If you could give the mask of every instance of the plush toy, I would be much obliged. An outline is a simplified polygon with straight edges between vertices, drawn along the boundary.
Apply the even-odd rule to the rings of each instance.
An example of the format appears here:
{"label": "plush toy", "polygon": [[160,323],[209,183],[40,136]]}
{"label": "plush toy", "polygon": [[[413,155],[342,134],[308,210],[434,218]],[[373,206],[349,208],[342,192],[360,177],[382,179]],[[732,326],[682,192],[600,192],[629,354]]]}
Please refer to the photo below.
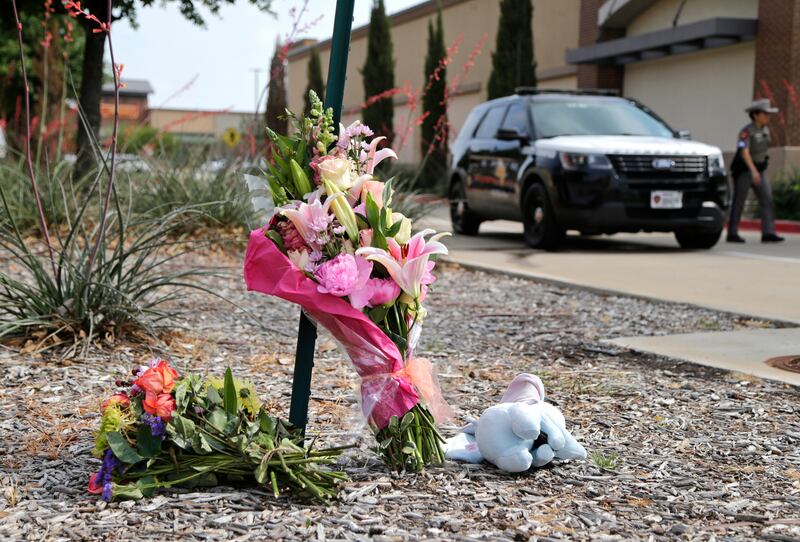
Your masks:
{"label": "plush toy", "polygon": [[581,459],[586,457],[586,451],[567,430],[564,417],[556,407],[544,401],[544,386],[537,376],[524,373],[517,376],[508,387],[499,404],[486,409],[478,420],[471,420],[459,435],[447,441],[446,458],[476,463],[485,459],[506,472],[522,472],[534,467],[546,465],[556,457],[562,459]]}

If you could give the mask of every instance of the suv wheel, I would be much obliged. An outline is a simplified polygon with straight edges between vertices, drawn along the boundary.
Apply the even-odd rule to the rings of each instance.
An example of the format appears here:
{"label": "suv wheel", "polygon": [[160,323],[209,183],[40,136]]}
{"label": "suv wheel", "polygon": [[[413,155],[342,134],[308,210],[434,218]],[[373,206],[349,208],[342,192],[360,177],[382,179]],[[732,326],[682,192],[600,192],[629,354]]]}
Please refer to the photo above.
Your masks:
{"label": "suv wheel", "polygon": [[524,229],[524,240],[530,247],[550,250],[556,249],[563,239],[565,232],[557,223],[551,203],[546,190],[542,184],[534,183],[527,190],[524,197],[522,210]]}
{"label": "suv wheel", "polygon": [[684,230],[674,232],[677,241],[682,248],[687,249],[709,249],[716,245],[722,233],[722,229],[710,231],[706,230]]}
{"label": "suv wheel", "polygon": [[470,210],[467,201],[463,182],[459,180],[454,182],[451,187],[449,195],[450,213],[452,226],[455,233],[472,236],[477,235],[481,221],[479,217]]}

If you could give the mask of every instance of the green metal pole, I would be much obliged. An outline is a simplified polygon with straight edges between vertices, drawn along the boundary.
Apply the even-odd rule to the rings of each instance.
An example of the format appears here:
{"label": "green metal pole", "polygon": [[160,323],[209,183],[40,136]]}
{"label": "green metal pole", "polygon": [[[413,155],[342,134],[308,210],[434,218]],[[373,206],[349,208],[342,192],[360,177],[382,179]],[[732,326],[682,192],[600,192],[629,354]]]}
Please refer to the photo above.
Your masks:
{"label": "green metal pole", "polygon": [[[354,0],[337,0],[329,66],[324,105],[333,109],[334,128],[338,130],[342,106],[354,6]],[[310,394],[316,335],[315,324],[301,311],[298,334],[289,419],[292,424],[305,430],[308,419],[308,405]]]}

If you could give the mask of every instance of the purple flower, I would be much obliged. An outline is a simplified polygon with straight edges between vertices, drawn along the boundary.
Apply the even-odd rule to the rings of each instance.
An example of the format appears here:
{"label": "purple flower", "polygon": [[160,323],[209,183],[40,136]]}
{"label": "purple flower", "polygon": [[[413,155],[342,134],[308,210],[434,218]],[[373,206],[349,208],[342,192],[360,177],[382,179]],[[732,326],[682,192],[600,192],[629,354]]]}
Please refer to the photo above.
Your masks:
{"label": "purple flower", "polygon": [[103,487],[102,498],[105,502],[111,502],[113,495],[113,484],[110,482],[106,482]]}
{"label": "purple flower", "polygon": [[158,416],[147,413],[142,415],[142,419],[150,428],[152,436],[165,436],[165,425],[162,419]]}

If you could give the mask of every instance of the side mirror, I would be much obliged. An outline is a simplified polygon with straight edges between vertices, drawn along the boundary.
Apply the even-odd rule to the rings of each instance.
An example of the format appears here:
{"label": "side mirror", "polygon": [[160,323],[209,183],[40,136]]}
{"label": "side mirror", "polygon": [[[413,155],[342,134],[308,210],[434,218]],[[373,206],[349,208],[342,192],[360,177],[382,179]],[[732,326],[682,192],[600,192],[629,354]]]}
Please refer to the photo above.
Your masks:
{"label": "side mirror", "polygon": [[500,140],[509,141],[525,141],[529,138],[527,135],[519,132],[515,129],[500,128],[497,132],[496,139]]}
{"label": "side mirror", "polygon": [[680,139],[687,140],[691,140],[691,132],[687,130],[679,130],[677,133],[677,137]]}

